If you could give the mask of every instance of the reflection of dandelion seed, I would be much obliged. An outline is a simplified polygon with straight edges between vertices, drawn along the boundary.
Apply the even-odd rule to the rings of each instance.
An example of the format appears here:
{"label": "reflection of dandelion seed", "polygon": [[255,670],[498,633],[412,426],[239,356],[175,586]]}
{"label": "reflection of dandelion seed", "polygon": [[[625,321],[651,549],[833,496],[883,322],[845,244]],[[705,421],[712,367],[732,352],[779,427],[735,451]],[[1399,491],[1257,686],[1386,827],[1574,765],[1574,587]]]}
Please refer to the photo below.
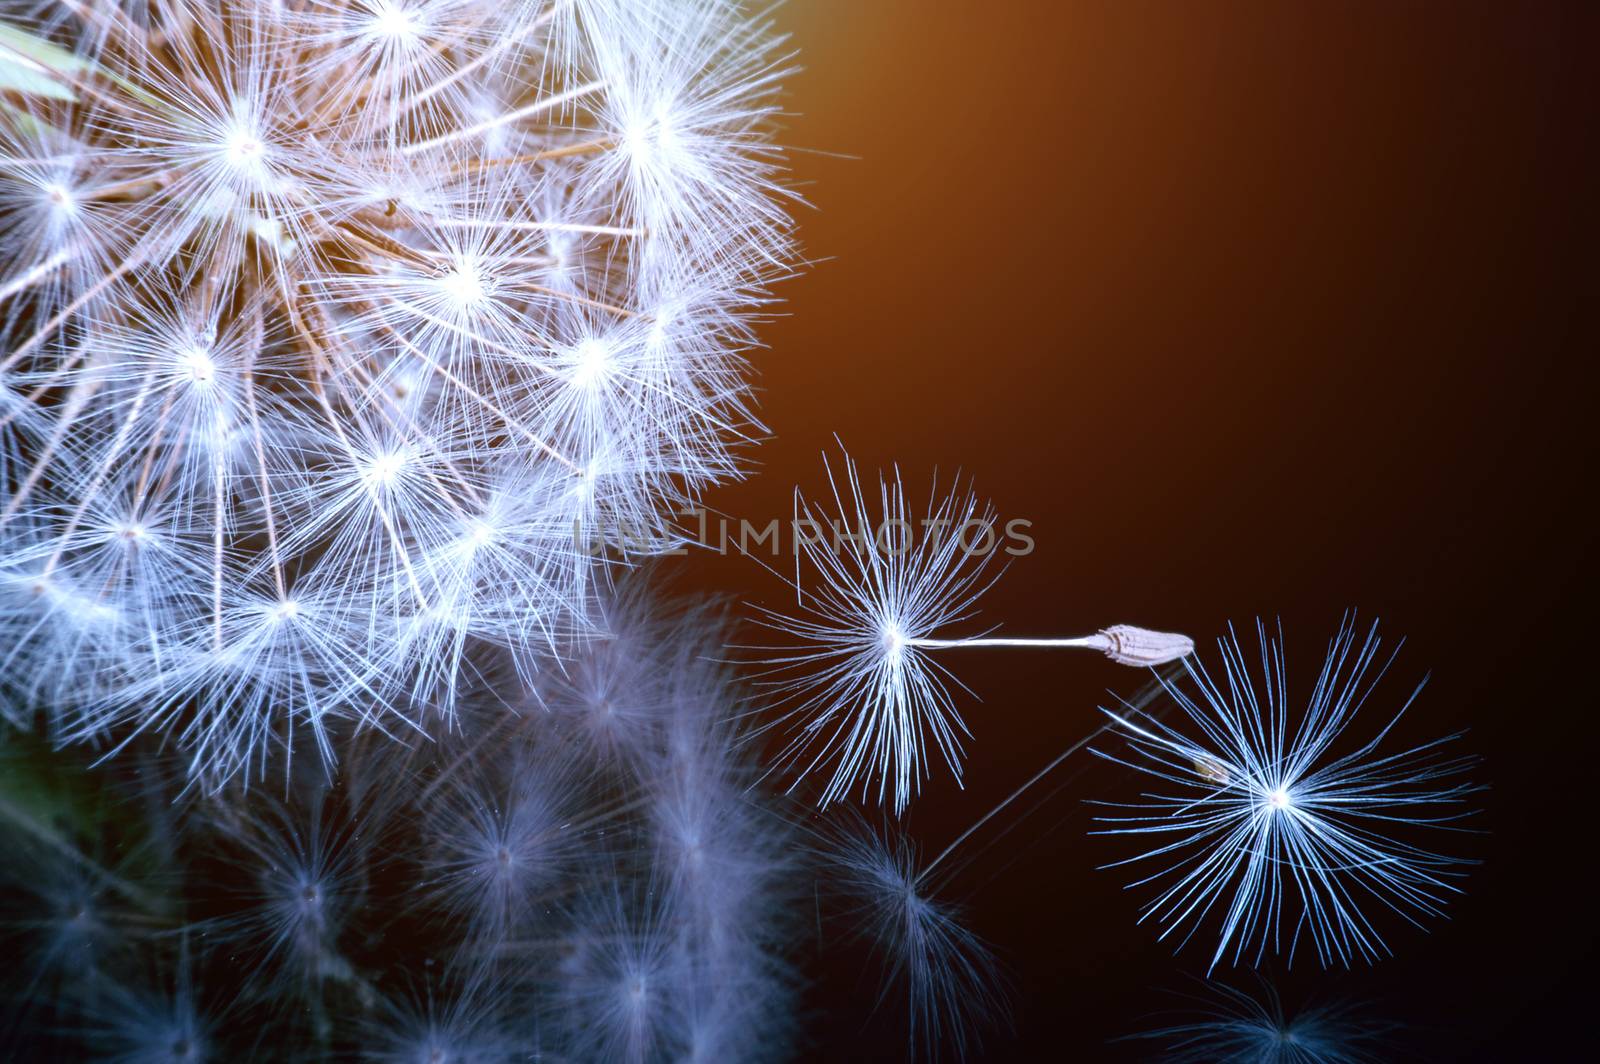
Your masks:
{"label": "reflection of dandelion seed", "polygon": [[1456,734],[1390,754],[1376,752],[1421,687],[1368,743],[1341,755],[1332,750],[1389,666],[1365,683],[1379,646],[1375,623],[1358,649],[1353,624],[1346,622],[1335,636],[1306,710],[1291,721],[1280,636],[1271,640],[1258,622],[1262,654],[1259,687],[1233,634],[1219,642],[1226,671],[1222,688],[1192,659],[1183,664],[1198,697],[1162,678],[1166,694],[1201,734],[1195,740],[1146,712],[1107,713],[1133,749],[1127,759],[1096,750],[1102,756],[1155,778],[1166,786],[1131,803],[1102,803],[1128,812],[1098,818],[1111,826],[1098,833],[1140,836],[1152,848],[1117,865],[1143,861],[1158,867],[1134,886],[1157,885],[1159,892],[1141,913],[1164,926],[1162,937],[1184,928],[1185,943],[1214,910],[1222,910],[1222,927],[1212,966],[1227,956],[1235,963],[1250,949],[1256,964],[1267,952],[1293,952],[1302,934],[1309,936],[1323,965],[1375,959],[1389,950],[1364,908],[1390,909],[1416,925],[1422,916],[1439,916],[1463,861],[1419,848],[1394,836],[1404,828],[1460,829],[1456,822],[1471,814],[1461,805],[1479,787],[1453,780],[1476,762],[1473,757],[1442,755]]}
{"label": "reflection of dandelion seed", "polygon": [[1356,1006],[1344,1002],[1303,1008],[1289,1014],[1275,990],[1265,983],[1261,1000],[1224,984],[1209,983],[1207,996],[1180,1022],[1130,1037],[1160,1043],[1162,1064],[1376,1064],[1393,1058],[1386,1043],[1394,1025],[1365,1019]]}
{"label": "reflection of dandelion seed", "polygon": [[963,1058],[974,1043],[976,1026],[1002,1008],[997,967],[986,945],[961,923],[961,912],[936,898],[939,882],[933,873],[950,849],[925,864],[910,837],[890,829],[886,838],[857,815],[831,839],[822,853],[832,867],[831,887],[852,900],[861,933],[873,941],[888,973],[884,994],[891,983],[902,983],[908,996],[908,1058],[932,1057],[943,1044]]}
{"label": "reflection of dandelion seed", "polygon": [[[9,963],[0,969],[0,1060],[317,1060],[345,1056],[378,1061],[731,1061],[752,1064],[794,1057],[803,919],[796,883],[825,858],[798,844],[786,806],[752,783],[760,768],[736,718],[739,694],[730,671],[707,657],[725,643],[721,609],[707,603],[669,609],[624,586],[598,607],[648,669],[649,689],[616,692],[643,701],[622,746],[596,746],[585,721],[560,710],[544,712],[513,661],[486,662],[481,685],[462,696],[463,728],[407,750],[377,734],[353,738],[332,782],[312,759],[297,758],[281,789],[231,785],[204,800],[181,801],[184,758],[156,741],[131,744],[114,774],[86,769],[87,753],[5,733],[0,743],[0,925]],[[534,679],[547,683],[559,664],[549,659]]]}
{"label": "reflection of dandelion seed", "polygon": [[[841,479],[827,466],[835,509],[844,525],[863,532],[829,542],[822,537],[796,536],[797,616],[761,609],[763,625],[798,638],[801,646],[771,651],[769,681],[788,692],[793,704],[784,717],[801,722],[784,756],[804,763],[802,777],[830,760],[835,766],[821,797],[823,806],[840,798],[860,779],[864,797],[876,777],[880,803],[892,788],[894,809],[901,813],[927,774],[928,747],[934,748],[960,781],[963,735],[970,736],[946,685],[961,682],[928,652],[959,648],[1012,647],[1097,649],[1122,665],[1153,666],[1185,656],[1194,646],[1187,637],[1120,625],[1081,638],[940,638],[936,634],[974,615],[976,601],[998,575],[986,575],[994,552],[976,550],[948,530],[993,524],[994,512],[969,491],[931,492],[926,516],[914,522],[897,471],[892,483],[879,476],[878,521],[874,520],[854,462],[846,455]],[[796,494],[795,527],[817,530],[841,526]],[[928,532],[907,537],[875,537],[868,530],[887,528]],[[813,586],[804,585],[799,574],[801,555],[819,577]]]}

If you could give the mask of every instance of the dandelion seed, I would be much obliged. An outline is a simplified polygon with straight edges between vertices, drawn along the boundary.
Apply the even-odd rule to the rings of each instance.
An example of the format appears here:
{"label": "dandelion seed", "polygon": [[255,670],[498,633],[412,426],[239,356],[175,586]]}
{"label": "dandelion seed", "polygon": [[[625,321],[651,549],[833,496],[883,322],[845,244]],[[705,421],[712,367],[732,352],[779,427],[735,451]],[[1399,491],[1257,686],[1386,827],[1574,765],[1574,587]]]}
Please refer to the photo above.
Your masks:
{"label": "dandelion seed", "polygon": [[1390,951],[1375,921],[1387,911],[1419,927],[1424,916],[1441,916],[1467,861],[1417,846],[1408,836],[1463,830],[1477,787],[1460,779],[1476,759],[1448,753],[1460,733],[1383,754],[1379,749],[1420,692],[1421,685],[1367,742],[1344,739],[1394,658],[1385,660],[1369,680],[1380,646],[1375,622],[1361,641],[1349,617],[1333,639],[1305,708],[1295,713],[1289,701],[1281,634],[1271,638],[1259,621],[1260,669],[1253,672],[1234,633],[1219,641],[1224,670],[1221,685],[1194,659],[1183,662],[1188,684],[1162,679],[1165,698],[1188,722],[1170,723],[1144,710],[1104,711],[1129,746],[1127,755],[1096,749],[1098,755],[1161,782],[1162,788],[1134,802],[1099,802],[1115,811],[1096,818],[1108,826],[1095,833],[1128,836],[1149,845],[1147,852],[1107,867],[1142,865],[1152,870],[1132,887],[1156,891],[1140,915],[1163,926],[1161,938],[1180,933],[1180,947],[1205,927],[1221,922],[1211,963],[1258,964],[1268,955],[1293,952],[1307,938],[1323,966],[1375,960]]}
{"label": "dandelion seed", "polygon": [[[904,810],[929,774],[927,762],[934,750],[960,782],[964,737],[970,737],[948,685],[964,686],[933,652],[998,647],[1098,649],[1122,665],[1153,666],[1181,658],[1193,649],[1187,637],[1120,625],[1077,638],[945,637],[937,635],[973,617],[977,601],[999,575],[990,571],[996,552],[975,548],[963,534],[970,529],[993,529],[995,514],[969,491],[932,492],[925,516],[918,519],[908,506],[897,470],[891,482],[880,476],[875,507],[871,505],[854,463],[846,454],[840,478],[827,466],[833,504],[831,513],[796,495],[795,523],[797,615],[760,607],[760,624],[795,638],[797,645],[772,652],[761,661],[788,704],[782,720],[792,722],[796,733],[783,756],[799,766],[800,779],[832,763],[819,802],[825,806],[842,798],[859,783],[863,799],[875,788],[879,803],[891,796],[896,814]],[[815,577],[811,582],[801,576],[802,559]]]}

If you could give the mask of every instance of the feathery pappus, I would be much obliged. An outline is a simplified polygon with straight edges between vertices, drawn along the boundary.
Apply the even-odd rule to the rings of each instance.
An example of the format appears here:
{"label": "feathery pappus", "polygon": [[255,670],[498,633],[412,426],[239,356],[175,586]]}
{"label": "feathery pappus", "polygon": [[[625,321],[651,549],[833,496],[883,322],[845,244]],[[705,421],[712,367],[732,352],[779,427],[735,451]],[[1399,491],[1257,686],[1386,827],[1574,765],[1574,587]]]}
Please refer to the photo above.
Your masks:
{"label": "feathery pappus", "polygon": [[1157,785],[1132,801],[1101,801],[1101,833],[1141,843],[1143,852],[1109,866],[1149,869],[1130,887],[1154,892],[1141,914],[1185,944],[1203,929],[1218,928],[1210,963],[1257,965],[1268,956],[1312,949],[1323,967],[1376,961],[1390,952],[1378,923],[1388,913],[1420,927],[1423,918],[1441,916],[1471,861],[1420,844],[1468,830],[1480,787],[1465,777],[1478,759],[1455,751],[1461,733],[1386,749],[1384,745],[1421,691],[1425,678],[1396,711],[1359,734],[1354,727],[1399,650],[1382,659],[1376,621],[1362,637],[1348,615],[1332,639],[1310,695],[1298,708],[1289,695],[1282,635],[1257,622],[1259,659],[1254,669],[1234,631],[1218,640],[1223,672],[1216,678],[1195,658],[1184,661],[1182,677],[1161,680],[1168,720],[1152,709],[1104,710],[1126,750],[1095,748],[1096,753]]}

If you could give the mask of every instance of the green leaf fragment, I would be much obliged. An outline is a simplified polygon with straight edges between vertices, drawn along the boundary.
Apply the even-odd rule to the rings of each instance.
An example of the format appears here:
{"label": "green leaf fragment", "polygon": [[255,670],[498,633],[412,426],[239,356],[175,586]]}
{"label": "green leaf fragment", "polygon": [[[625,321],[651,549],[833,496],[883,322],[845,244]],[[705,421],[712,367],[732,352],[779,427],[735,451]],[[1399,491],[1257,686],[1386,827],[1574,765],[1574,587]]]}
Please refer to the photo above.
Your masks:
{"label": "green leaf fragment", "polygon": [[11,92],[75,102],[76,97],[72,90],[57,79],[63,75],[79,73],[93,68],[91,62],[48,41],[38,38],[4,22],[0,22],[0,92]]}

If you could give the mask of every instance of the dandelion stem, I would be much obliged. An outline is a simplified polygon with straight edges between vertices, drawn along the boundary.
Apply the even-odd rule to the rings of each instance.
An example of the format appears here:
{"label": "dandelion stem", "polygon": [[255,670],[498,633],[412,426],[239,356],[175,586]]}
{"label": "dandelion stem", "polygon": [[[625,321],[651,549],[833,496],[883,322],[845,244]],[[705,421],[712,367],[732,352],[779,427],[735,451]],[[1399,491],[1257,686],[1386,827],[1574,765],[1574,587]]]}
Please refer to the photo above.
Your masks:
{"label": "dandelion stem", "polygon": [[264,526],[268,540],[269,558],[276,596],[280,602],[287,598],[287,588],[284,576],[272,498],[271,479],[267,464],[261,424],[254,386],[254,368],[253,361],[246,367],[244,375],[246,403],[251,426],[251,440],[262,499]]}
{"label": "dandelion stem", "polygon": [[66,251],[61,251],[0,287],[0,301],[7,299],[13,295],[39,282],[69,261],[73,255]]}
{"label": "dandelion stem", "polygon": [[464,174],[479,173],[487,170],[526,165],[533,163],[598,153],[614,149],[617,143],[612,137],[574,143],[554,148],[513,156],[468,160],[450,167],[451,174]]}
{"label": "dandelion stem", "polygon": [[[144,261],[144,255],[137,255],[129,258],[109,272],[55,315],[18,346],[12,350],[0,365],[0,372],[8,370],[51,335],[76,312],[107,289],[119,278],[127,273],[140,267]],[[68,371],[82,355],[64,363],[57,371],[57,375]]]}
{"label": "dandelion stem", "polygon": [[[1004,799],[967,828],[948,845],[929,863],[919,872],[918,881],[924,881],[939,864],[978,830],[1053,771],[1070,756],[1083,748],[1098,737],[1114,727],[1112,723],[1102,725],[1064,750]],[[1152,683],[1146,687],[1130,705],[1142,711],[1163,693],[1164,689],[1159,683]]]}
{"label": "dandelion stem", "polygon": [[642,237],[648,234],[644,228],[532,220],[487,220],[467,218],[437,218],[437,224],[448,227],[497,229],[506,231],[557,232],[630,237]]}
{"label": "dandelion stem", "polygon": [[147,373],[134,398],[130,412],[124,419],[93,476],[58,537],[57,544],[43,568],[43,575],[47,577],[53,572],[70,543],[84,515],[97,497],[102,485],[121,455],[123,448],[152,389],[151,375]]}
{"label": "dandelion stem", "polygon": [[39,817],[5,799],[0,797],[0,818],[7,820],[56,852],[79,866],[129,899],[141,904],[149,904],[150,895],[136,885],[115,874],[87,855],[59,830]]}
{"label": "dandelion stem", "polygon": [[939,639],[923,638],[906,640],[908,645],[929,649],[941,649],[965,647],[990,647],[1005,646],[1014,647],[1107,649],[1109,642],[1104,636],[1095,635],[1075,638],[998,638]]}

